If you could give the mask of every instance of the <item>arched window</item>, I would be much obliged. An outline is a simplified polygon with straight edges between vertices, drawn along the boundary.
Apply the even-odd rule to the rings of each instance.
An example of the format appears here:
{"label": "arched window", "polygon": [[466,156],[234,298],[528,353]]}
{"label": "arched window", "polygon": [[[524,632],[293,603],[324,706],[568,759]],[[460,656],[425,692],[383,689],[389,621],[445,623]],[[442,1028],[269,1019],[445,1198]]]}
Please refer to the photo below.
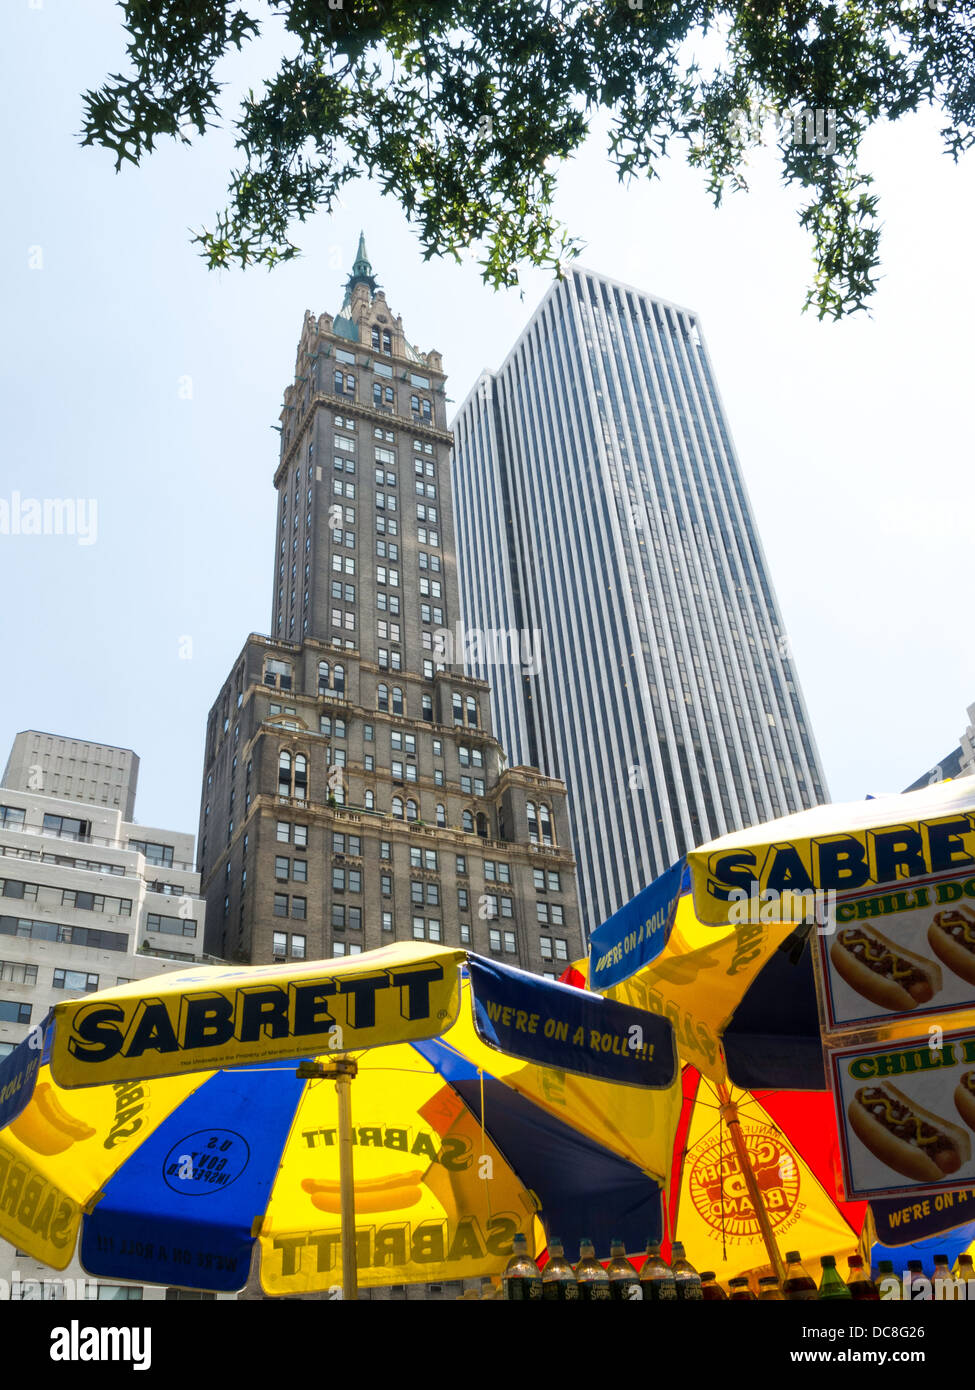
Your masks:
{"label": "arched window", "polygon": [[479,812],[476,817],[477,833],[481,838],[489,838],[489,829],[487,817],[484,812]]}
{"label": "arched window", "polygon": [[540,805],[539,814],[541,829],[541,840],[544,845],[552,845],[555,843],[549,807],[543,803]]}
{"label": "arched window", "polygon": [[364,807],[368,810],[375,810],[375,792],[371,789],[366,789],[364,795]]}
{"label": "arched window", "polygon": [[382,335],[382,350],[384,354],[391,355],[391,333],[387,330],[383,330]]}
{"label": "arched window", "polygon": [[476,699],[472,696],[468,696],[466,700],[467,723],[469,726],[476,727],[478,723],[478,715]]}
{"label": "arched window", "polygon": [[343,393],[344,381],[344,375],[342,371],[335,370],[333,380],[335,393],[340,395]]}
{"label": "arched window", "polygon": [[422,415],[424,420],[430,420],[432,416],[431,403],[428,399],[424,398],[422,402]]}
{"label": "arched window", "polygon": [[418,818],[418,809],[417,802],[412,799],[408,799],[406,803],[406,819],[409,821],[416,821]]}
{"label": "arched window", "polygon": [[328,690],[330,678],[330,667],[328,662],[323,661],[319,663],[318,672],[318,682],[319,694],[323,694]]}
{"label": "arched window", "polygon": [[381,383],[377,381],[373,383],[373,394],[374,404],[379,405],[382,403],[383,388]]}
{"label": "arched window", "polygon": [[411,396],[411,408],[414,413],[419,414],[420,406],[419,397],[415,394]]}
{"label": "arched window", "polygon": [[338,664],[334,666],[333,675],[333,682],[334,688],[337,694],[344,695],[345,691],[345,673],[344,666]]}
{"label": "arched window", "polygon": [[391,812],[394,818],[403,819],[404,815],[403,800],[398,796],[394,796],[392,799]]}
{"label": "arched window", "polygon": [[466,810],[462,812],[462,826],[464,831],[468,833],[474,833],[475,828],[473,815],[470,811]]}
{"label": "arched window", "polygon": [[384,683],[380,683],[377,688],[377,709],[382,712],[388,712],[389,708],[389,691],[388,686]]}
{"label": "arched window", "polygon": [[425,721],[433,722],[433,710],[432,697],[425,693],[422,697],[422,716]]}
{"label": "arched window", "polygon": [[436,808],[436,825],[441,828],[446,828],[446,815],[445,806],[442,804],[438,804]]}
{"label": "arched window", "polygon": [[537,809],[534,802],[528,801],[526,804],[527,824],[529,839],[531,843],[538,844],[538,828]]}
{"label": "arched window", "polygon": [[454,693],[452,699],[453,722],[456,724],[463,724],[463,705],[462,698],[459,694]]}
{"label": "arched window", "polygon": [[385,401],[390,404],[394,403],[395,397],[393,388],[388,385],[385,389]]}
{"label": "arched window", "polygon": [[294,797],[299,800],[305,800],[307,796],[307,756],[298,752],[294,759]]}
{"label": "arched window", "polygon": [[404,714],[404,700],[402,688],[394,687],[392,693],[392,713],[401,715]]}
{"label": "arched window", "polygon": [[380,349],[380,331],[378,327],[373,326],[371,332],[371,345],[374,350],[379,351]]}
{"label": "arched window", "polygon": [[279,796],[291,797],[291,777],[292,759],[289,751],[281,750],[279,757],[278,792]]}

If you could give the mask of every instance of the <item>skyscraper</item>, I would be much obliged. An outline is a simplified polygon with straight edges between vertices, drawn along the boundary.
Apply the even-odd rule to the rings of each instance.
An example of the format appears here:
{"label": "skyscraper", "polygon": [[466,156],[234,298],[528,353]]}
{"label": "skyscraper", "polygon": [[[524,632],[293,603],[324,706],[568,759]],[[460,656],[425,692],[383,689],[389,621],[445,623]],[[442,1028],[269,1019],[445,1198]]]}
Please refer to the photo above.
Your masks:
{"label": "skyscraper", "polygon": [[[498,372],[484,372],[455,418],[452,468],[464,623],[538,632],[542,657],[535,672],[500,665],[492,675],[495,722],[512,758],[538,766],[567,784],[584,924],[589,932],[690,847],[730,830],[822,802],[827,795],[792,658],[696,314],[577,267],[552,286]],[[488,666],[475,655],[467,669],[482,677]]]}
{"label": "skyscraper", "polygon": [[273,563],[272,636],[249,636],[208,717],[198,861],[208,902],[208,949],[222,956],[257,962],[353,954],[398,939],[444,941],[554,976],[582,949],[564,786],[530,768],[509,767],[492,730],[488,686],[437,657],[433,635],[459,618],[442,361],[438,352],[421,353],[410,344],[379,288],[362,239],[338,316],[305,314],[293,382],[285,391],[277,469],[278,517]]}

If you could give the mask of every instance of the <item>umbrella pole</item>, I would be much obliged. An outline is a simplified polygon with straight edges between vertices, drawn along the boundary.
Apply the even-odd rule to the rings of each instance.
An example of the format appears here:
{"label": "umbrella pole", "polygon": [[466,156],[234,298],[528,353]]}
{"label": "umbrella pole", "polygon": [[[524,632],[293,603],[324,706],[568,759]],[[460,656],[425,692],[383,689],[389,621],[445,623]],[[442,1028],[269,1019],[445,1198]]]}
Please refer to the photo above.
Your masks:
{"label": "umbrella pole", "polygon": [[[357,1300],[357,1277],[352,1125],[351,1118],[351,1084],[356,1062],[343,1058],[338,1060],[335,1076],[338,1110],[340,1187],[342,1271],[342,1295],[344,1300]],[[352,1062],[348,1069],[342,1066],[343,1062]]]}
{"label": "umbrella pole", "polygon": [[732,1100],[729,1086],[718,1082],[716,1087],[722,1115],[728,1126],[729,1133],[756,1216],[770,1262],[780,1282],[784,1279],[784,1268],[765,1205],[760,1192],[741,1129],[737,1103]]}

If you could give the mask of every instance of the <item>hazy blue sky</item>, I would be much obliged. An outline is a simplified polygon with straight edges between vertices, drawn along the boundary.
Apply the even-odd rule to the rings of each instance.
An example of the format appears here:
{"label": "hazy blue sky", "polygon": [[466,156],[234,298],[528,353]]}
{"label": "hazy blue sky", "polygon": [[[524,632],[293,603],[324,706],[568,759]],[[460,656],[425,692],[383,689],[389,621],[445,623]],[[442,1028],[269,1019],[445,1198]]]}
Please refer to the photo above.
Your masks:
{"label": "hazy blue sky", "polygon": [[[375,268],[412,342],[443,351],[454,402],[462,401],[481,366],[498,366],[547,286],[544,274],[526,273],[523,292],[491,293],[472,264],[424,263],[399,209],[366,184],[348,191],[341,214],[305,226],[303,259],[274,271],[209,273],[190,244],[188,230],[209,223],[223,200],[230,139],[218,133],[192,149],[165,146],[142,168],[115,176],[109,154],[78,147],[82,91],[122,65],[122,29],[110,0],[5,1],[0,19],[4,143],[2,245],[4,460],[0,497],[83,498],[98,503],[95,543],[70,536],[0,536],[6,670],[0,697],[0,764],[16,731],[27,726],[133,747],[143,759],[136,814],[143,823],[196,830],[205,715],[247,633],[269,628],[278,416],[305,310],[335,312],[362,225]],[[753,189],[714,212],[698,175],[673,161],[655,186],[620,187],[595,140],[561,178],[560,214],[587,244],[582,263],[699,311],[777,589],[834,800],[903,787],[956,743],[975,695],[972,589],[972,158],[955,167],[941,153],[933,115],[877,132],[868,147],[886,222],[884,278],[871,316],[829,325],[801,313],[810,253],[770,156],[757,156]],[[228,83],[255,85],[276,61],[275,40],[266,39],[226,65]]]}

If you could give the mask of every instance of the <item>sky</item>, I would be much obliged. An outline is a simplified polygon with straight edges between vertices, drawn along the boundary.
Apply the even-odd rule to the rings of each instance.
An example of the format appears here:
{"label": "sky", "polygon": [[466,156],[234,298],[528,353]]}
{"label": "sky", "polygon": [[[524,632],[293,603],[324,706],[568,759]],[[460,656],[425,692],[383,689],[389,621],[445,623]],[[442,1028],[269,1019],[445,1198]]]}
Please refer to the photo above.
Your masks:
{"label": "sky", "polygon": [[[4,206],[0,239],[3,440],[0,499],[79,499],[77,535],[0,535],[6,679],[0,684],[0,767],[17,730],[33,728],[134,748],[141,760],[136,816],[145,825],[196,831],[206,714],[247,635],[270,628],[278,418],[305,311],[336,312],[362,227],[374,267],[411,342],[443,352],[452,401],[461,403],[482,367],[498,367],[548,287],[548,273],[526,270],[519,290],[492,292],[473,262],[426,262],[398,206],[365,182],[347,189],[339,212],[315,217],[298,233],[304,257],[274,270],[208,272],[189,238],[223,206],[232,139],[221,130],[188,148],[165,143],[142,167],[116,175],[109,153],[79,147],[83,92],[123,66],[123,28],[110,0],[8,0],[0,13],[0,50],[9,60],[0,93]],[[619,185],[597,133],[561,175],[557,213],[585,247],[580,263],[699,313],[834,801],[902,789],[956,745],[975,695],[971,562],[972,492],[973,157],[954,164],[941,152],[936,115],[929,113],[874,132],[865,146],[885,221],[882,278],[871,312],[834,324],[800,312],[811,270],[809,241],[797,225],[794,194],[780,186],[772,153],[756,153],[751,188],[714,210],[700,176],[674,157],[653,184]],[[220,70],[231,96],[273,72],[280,52],[272,34]]]}

